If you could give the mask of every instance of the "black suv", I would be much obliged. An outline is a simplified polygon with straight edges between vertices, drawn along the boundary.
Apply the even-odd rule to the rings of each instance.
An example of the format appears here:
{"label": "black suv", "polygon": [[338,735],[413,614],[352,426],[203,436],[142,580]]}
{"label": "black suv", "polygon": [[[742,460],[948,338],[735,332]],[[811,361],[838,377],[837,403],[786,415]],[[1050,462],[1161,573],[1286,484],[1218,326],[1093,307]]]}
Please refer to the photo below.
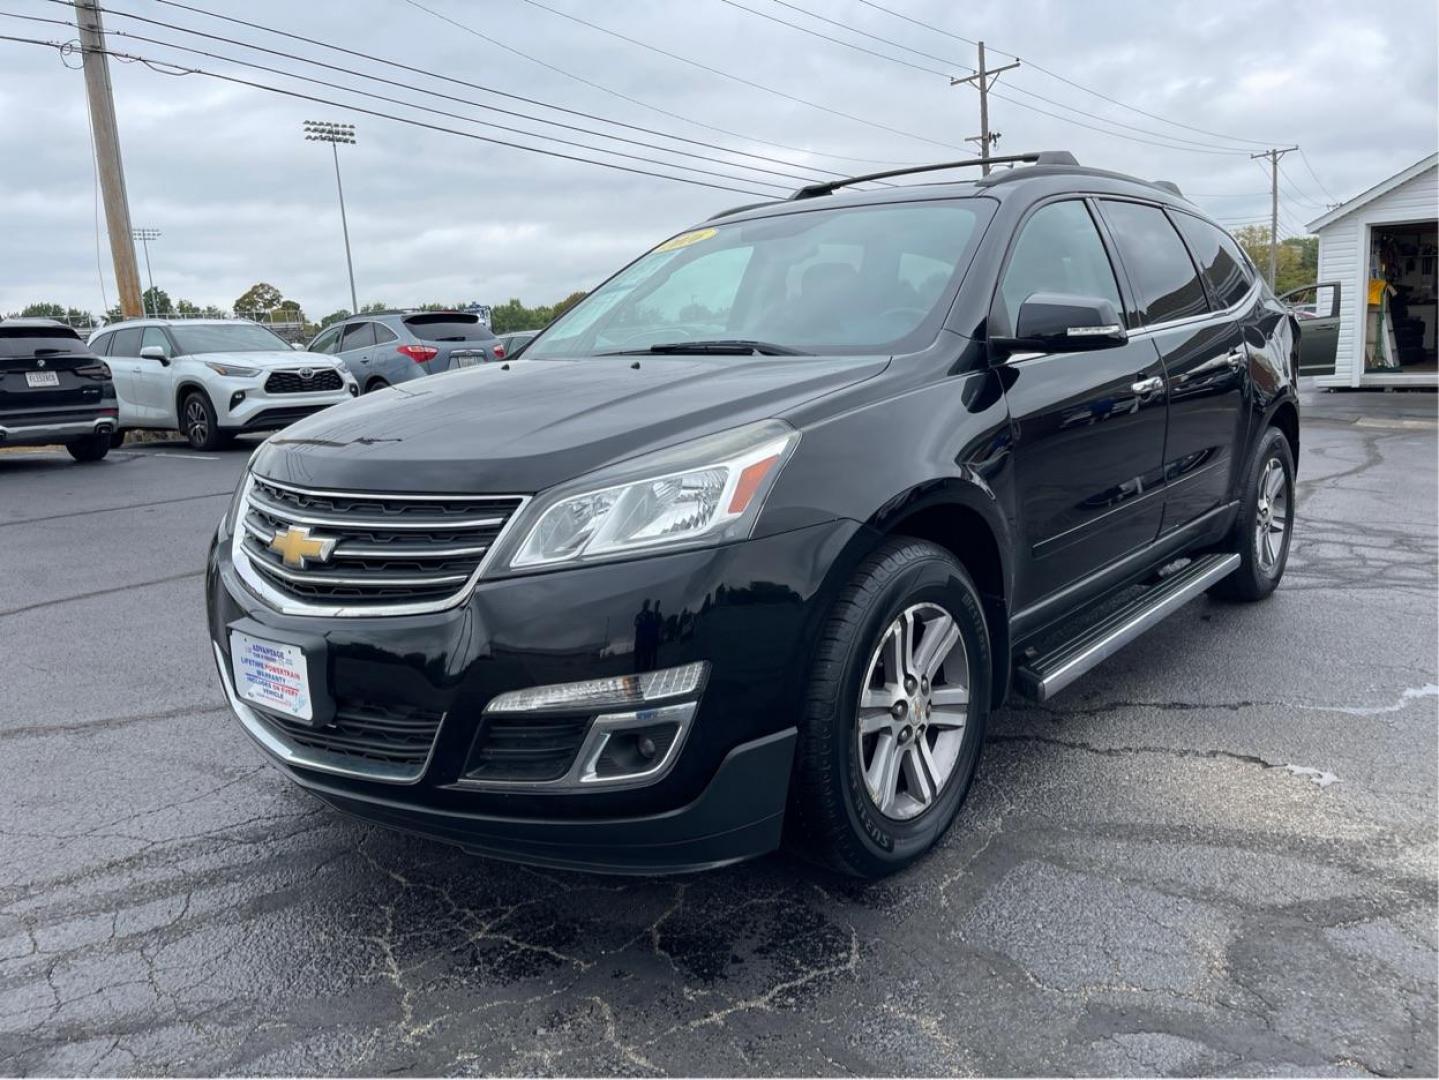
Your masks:
{"label": "black suv", "polygon": [[1167,185],[1080,167],[1064,152],[995,160],[1029,164],[968,182],[885,186],[886,174],[805,188],[788,200],[738,208],[667,240],[626,267],[544,331],[520,360],[432,378],[336,408],[273,437],[256,454],[218,530],[208,568],[209,625],[221,678],[243,728],[301,785],[328,803],[374,821],[525,862],[635,872],[703,868],[757,855],[794,836],[805,853],[859,876],[885,875],[919,857],[950,825],[972,782],[988,715],[1011,687],[1042,700],[1201,591],[1256,601],[1275,589],[1288,557],[1299,427],[1295,388],[1297,327],[1228,235]]}
{"label": "black suv", "polygon": [[0,319],[0,447],[63,444],[77,462],[96,462],[107,455],[117,423],[117,401],[110,370],[74,330],[52,319]]}

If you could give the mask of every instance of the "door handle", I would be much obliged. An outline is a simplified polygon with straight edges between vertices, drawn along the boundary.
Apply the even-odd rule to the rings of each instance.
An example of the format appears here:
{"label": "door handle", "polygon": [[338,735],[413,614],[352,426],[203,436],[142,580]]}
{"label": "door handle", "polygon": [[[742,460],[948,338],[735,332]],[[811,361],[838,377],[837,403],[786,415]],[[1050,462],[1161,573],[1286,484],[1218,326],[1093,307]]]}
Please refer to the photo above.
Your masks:
{"label": "door handle", "polygon": [[1164,380],[1160,375],[1138,380],[1131,385],[1131,391],[1143,399],[1164,390]]}

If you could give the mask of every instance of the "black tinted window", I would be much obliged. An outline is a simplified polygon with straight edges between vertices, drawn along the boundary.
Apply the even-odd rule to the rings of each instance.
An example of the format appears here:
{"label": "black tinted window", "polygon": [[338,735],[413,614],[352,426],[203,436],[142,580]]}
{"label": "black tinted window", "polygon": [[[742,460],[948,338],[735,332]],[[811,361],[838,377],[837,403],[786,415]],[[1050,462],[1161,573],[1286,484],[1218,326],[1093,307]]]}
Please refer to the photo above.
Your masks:
{"label": "black tinted window", "polygon": [[372,324],[375,336],[375,344],[385,344],[389,342],[397,340],[397,335],[390,330],[384,325],[376,323]]}
{"label": "black tinted window", "polygon": [[1216,226],[1187,214],[1179,213],[1175,218],[1206,281],[1221,307],[1227,308],[1237,303],[1248,293],[1253,280],[1246,264],[1234,242]]}
{"label": "black tinted window", "polygon": [[89,352],[76,333],[62,328],[32,327],[0,327],[0,357],[13,358],[21,357],[28,358],[38,355],[71,354]]}
{"label": "black tinted window", "polygon": [[1117,312],[1122,310],[1116,279],[1099,235],[1084,202],[1072,200],[1049,204],[1039,209],[1026,221],[1014,246],[1001,288],[1001,298],[1012,330],[1021,304],[1030,296],[1043,292],[1110,300]]}
{"label": "black tinted window", "polygon": [[91,347],[92,351],[101,356],[109,355],[109,347],[114,335],[110,332],[96,337]]}
{"label": "black tinted window", "polygon": [[405,324],[420,340],[440,342],[453,341],[487,340],[493,336],[490,329],[475,315],[445,313],[411,315],[403,320]]}
{"label": "black tinted window", "polygon": [[142,333],[142,329],[137,326],[125,329],[117,330],[112,338],[108,355],[119,357],[138,357]]}
{"label": "black tinted window", "polygon": [[1103,204],[1104,216],[1109,225],[1136,296],[1142,320],[1148,325],[1205,313],[1208,306],[1203,284],[1177,232],[1160,208],[1141,204],[1105,200]]}
{"label": "black tinted window", "polygon": [[366,322],[359,324],[353,324],[346,327],[340,347],[341,352],[375,345],[375,337],[372,323]]}
{"label": "black tinted window", "polygon": [[312,341],[307,351],[326,354],[335,352],[339,342],[342,327],[332,327],[324,332]]}

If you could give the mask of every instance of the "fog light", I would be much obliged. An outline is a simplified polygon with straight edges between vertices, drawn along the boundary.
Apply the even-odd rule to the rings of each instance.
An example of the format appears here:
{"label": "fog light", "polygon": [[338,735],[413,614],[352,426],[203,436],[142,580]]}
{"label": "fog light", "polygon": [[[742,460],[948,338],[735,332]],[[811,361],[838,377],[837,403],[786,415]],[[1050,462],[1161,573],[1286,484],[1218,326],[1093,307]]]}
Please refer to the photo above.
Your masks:
{"label": "fog light", "polygon": [[355,383],[351,383],[348,388],[351,396],[358,396],[359,392],[359,386]]}
{"label": "fog light", "polygon": [[246,398],[246,393],[243,389],[233,393],[230,399],[229,405],[229,409],[232,413]]}
{"label": "fog light", "polygon": [[662,700],[694,694],[703,684],[709,665],[704,661],[637,675],[629,675],[536,687],[503,693],[490,700],[484,712],[527,712],[545,710],[575,711],[620,706],[638,706]]}

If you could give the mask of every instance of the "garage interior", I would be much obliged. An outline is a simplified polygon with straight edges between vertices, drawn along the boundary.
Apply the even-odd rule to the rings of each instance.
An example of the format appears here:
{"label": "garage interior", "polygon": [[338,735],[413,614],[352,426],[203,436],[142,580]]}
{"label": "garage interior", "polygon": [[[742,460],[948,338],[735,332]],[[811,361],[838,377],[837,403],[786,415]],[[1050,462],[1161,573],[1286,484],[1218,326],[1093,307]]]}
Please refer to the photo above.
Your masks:
{"label": "garage interior", "polygon": [[1409,224],[1373,226],[1371,235],[1370,266],[1370,319],[1365,338],[1365,367],[1367,371],[1439,372],[1439,356],[1436,352],[1436,333],[1439,329],[1439,280],[1436,276],[1436,257],[1439,247],[1439,223],[1430,221]]}

